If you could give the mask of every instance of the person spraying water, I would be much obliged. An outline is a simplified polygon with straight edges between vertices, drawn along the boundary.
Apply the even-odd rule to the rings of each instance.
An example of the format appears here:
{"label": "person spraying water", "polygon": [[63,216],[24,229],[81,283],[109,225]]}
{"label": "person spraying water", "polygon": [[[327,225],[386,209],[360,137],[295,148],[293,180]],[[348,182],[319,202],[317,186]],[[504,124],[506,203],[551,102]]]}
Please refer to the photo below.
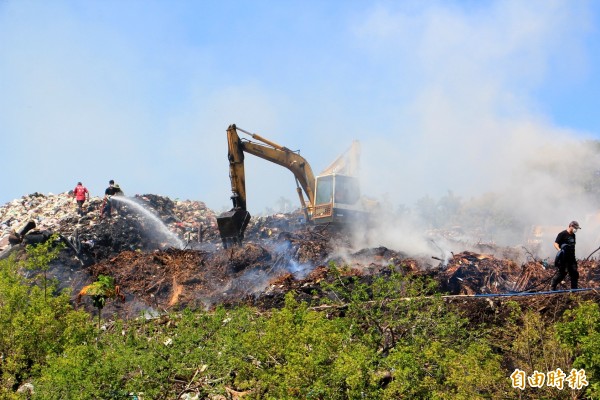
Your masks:
{"label": "person spraying water", "polygon": [[109,219],[112,215],[113,202],[111,201],[112,196],[116,196],[120,195],[123,196],[124,194],[122,190],[118,184],[115,184],[114,180],[110,179],[108,188],[106,189],[101,211],[101,218],[108,217]]}

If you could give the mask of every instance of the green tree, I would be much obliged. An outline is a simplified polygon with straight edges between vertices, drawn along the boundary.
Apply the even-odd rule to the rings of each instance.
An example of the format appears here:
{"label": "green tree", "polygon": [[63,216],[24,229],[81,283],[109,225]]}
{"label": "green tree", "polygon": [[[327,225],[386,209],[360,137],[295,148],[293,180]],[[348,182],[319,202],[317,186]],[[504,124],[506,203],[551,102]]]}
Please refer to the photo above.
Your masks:
{"label": "green tree", "polygon": [[26,248],[26,252],[27,256],[25,260],[25,268],[32,271],[42,273],[42,284],[45,299],[47,295],[48,281],[47,273],[50,267],[51,261],[57,258],[62,249],[64,249],[65,245],[59,238],[59,234],[54,233],[48,240],[43,243],[32,245],[28,245]]}
{"label": "green tree", "polygon": [[98,327],[100,327],[101,319],[101,312],[105,305],[107,300],[119,298],[123,301],[124,297],[120,292],[119,287],[115,285],[113,276],[99,275],[95,282],[82,288],[78,295],[77,300],[79,302],[83,296],[91,296],[93,306],[98,309]]}
{"label": "green tree", "polygon": [[559,340],[571,349],[574,354],[573,368],[584,369],[589,383],[588,392],[590,398],[600,398],[600,306],[594,302],[586,302],[581,304],[575,309],[566,311],[561,322],[556,324]]}
{"label": "green tree", "polygon": [[[46,294],[55,292],[55,287],[45,280],[42,288],[19,273],[21,264],[11,257],[0,261],[0,333],[0,398],[15,398],[14,391],[22,384],[38,376],[50,355],[60,354],[70,344],[88,340],[87,314],[75,311],[70,304],[70,294],[66,291],[52,295]],[[42,270],[48,266],[40,260],[51,261],[52,257],[43,251],[44,246],[38,246],[35,261],[36,267]]]}

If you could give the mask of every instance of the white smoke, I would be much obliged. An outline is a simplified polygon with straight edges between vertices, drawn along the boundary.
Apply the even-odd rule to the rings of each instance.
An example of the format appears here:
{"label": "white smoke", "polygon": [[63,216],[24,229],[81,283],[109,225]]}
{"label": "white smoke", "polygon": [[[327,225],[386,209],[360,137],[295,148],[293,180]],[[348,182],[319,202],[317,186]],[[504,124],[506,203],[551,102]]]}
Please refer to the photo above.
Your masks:
{"label": "white smoke", "polygon": [[[381,198],[385,214],[382,222],[370,237],[370,242],[413,253],[439,253],[440,242],[433,246],[429,233],[439,227],[461,236],[458,241],[512,246],[525,243],[532,228],[539,225],[564,230],[571,220],[578,220],[584,229],[578,234],[578,256],[583,257],[600,245],[599,240],[597,196],[600,186],[600,147],[597,142],[587,141],[585,134],[560,127],[545,118],[531,96],[544,82],[548,68],[565,52],[572,55],[571,62],[585,62],[579,56],[576,45],[586,30],[586,25],[574,26],[573,21],[583,16],[585,7],[569,7],[573,3],[553,2],[546,7],[537,7],[528,2],[497,2],[477,10],[437,6],[394,10],[383,8],[376,9],[356,32],[376,56],[384,57],[385,50],[412,55],[410,61],[398,55],[394,60],[409,62],[411,71],[418,70],[417,77],[403,88],[413,100],[409,103],[388,104],[390,119],[373,128],[388,133],[385,137],[376,133],[362,141],[362,179],[364,192]],[[554,251],[552,244],[559,231],[551,231],[537,251],[540,257],[550,256]],[[440,199],[458,198],[463,213],[440,209]],[[433,224],[418,213],[428,204],[439,207]]]}

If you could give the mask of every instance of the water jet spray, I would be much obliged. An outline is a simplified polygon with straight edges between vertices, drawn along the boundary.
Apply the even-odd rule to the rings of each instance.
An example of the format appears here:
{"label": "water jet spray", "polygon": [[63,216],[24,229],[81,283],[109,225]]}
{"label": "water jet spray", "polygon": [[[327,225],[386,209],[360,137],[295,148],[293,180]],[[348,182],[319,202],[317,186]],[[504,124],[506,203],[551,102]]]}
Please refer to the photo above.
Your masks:
{"label": "water jet spray", "polygon": [[118,202],[128,206],[139,215],[143,217],[147,224],[144,225],[146,229],[150,230],[152,234],[162,239],[172,247],[179,249],[183,249],[185,245],[183,241],[174,233],[169,230],[162,220],[156,215],[134,199],[123,196],[112,196],[110,200]]}

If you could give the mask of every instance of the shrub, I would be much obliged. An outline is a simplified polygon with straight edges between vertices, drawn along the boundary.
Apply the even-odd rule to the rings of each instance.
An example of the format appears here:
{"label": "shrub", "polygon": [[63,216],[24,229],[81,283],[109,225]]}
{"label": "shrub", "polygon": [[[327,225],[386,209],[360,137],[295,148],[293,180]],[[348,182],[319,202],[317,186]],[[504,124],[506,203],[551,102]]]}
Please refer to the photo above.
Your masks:
{"label": "shrub", "polygon": [[[46,292],[54,292],[56,288],[44,279],[41,287],[22,276],[19,272],[22,263],[16,262],[14,258],[0,260],[0,333],[0,356],[0,397],[11,397],[19,386],[37,376],[45,365],[48,356],[61,354],[66,346],[88,339],[91,331],[87,327],[87,314],[73,310],[68,292],[56,293],[49,297]],[[45,269],[52,258],[44,251],[49,249],[39,244],[34,254],[28,250],[30,267],[34,263],[36,268]]]}
{"label": "shrub", "polygon": [[581,304],[575,309],[566,311],[563,316],[562,321],[556,324],[556,329],[558,334],[558,338],[562,343],[570,348],[574,355],[573,368],[580,369],[584,369],[589,384],[586,394],[593,398],[600,398],[600,306],[594,302],[586,302]]}

